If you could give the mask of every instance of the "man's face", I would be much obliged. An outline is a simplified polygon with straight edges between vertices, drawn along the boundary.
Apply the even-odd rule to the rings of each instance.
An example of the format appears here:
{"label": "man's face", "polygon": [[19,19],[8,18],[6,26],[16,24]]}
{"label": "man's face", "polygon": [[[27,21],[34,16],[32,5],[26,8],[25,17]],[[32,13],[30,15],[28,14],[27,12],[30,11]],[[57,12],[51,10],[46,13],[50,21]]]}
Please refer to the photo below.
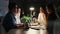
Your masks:
{"label": "man's face", "polygon": [[14,10],[14,13],[17,13],[18,11],[18,9],[16,7]]}
{"label": "man's face", "polygon": [[20,17],[21,9],[19,8],[15,8],[14,11],[15,15],[19,15]]}
{"label": "man's face", "polygon": [[34,17],[33,20],[34,23],[38,20]]}
{"label": "man's face", "polygon": [[19,9],[21,8],[17,9],[17,13],[21,13],[21,9]]}
{"label": "man's face", "polygon": [[20,7],[17,11],[17,15],[20,16],[21,11]]}

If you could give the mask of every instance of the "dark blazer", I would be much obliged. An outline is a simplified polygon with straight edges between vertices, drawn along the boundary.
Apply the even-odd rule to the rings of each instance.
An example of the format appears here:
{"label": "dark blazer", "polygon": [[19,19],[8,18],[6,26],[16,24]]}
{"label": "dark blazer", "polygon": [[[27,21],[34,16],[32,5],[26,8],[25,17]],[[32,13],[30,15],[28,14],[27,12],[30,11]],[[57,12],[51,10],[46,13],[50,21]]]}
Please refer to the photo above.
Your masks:
{"label": "dark blazer", "polygon": [[53,27],[54,29],[54,24],[57,18],[56,14],[54,13],[52,13],[47,16],[48,17],[47,20],[47,23],[48,27],[47,25],[48,34],[53,34],[53,29],[54,31]]}
{"label": "dark blazer", "polygon": [[10,29],[17,28],[16,24],[15,23],[16,20],[13,13],[9,12],[8,12],[5,17],[4,16],[3,23],[2,24],[6,31],[7,33]]}

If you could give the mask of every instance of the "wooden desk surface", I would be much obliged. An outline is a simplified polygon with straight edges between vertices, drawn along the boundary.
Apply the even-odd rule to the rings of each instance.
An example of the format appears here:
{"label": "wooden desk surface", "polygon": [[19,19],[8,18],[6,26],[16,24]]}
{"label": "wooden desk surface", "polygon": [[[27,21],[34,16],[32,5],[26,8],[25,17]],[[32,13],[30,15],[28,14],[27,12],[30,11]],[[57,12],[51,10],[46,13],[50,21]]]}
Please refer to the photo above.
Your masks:
{"label": "wooden desk surface", "polygon": [[28,30],[18,29],[14,29],[10,30],[7,34],[39,34],[39,30],[37,30],[29,28]]}

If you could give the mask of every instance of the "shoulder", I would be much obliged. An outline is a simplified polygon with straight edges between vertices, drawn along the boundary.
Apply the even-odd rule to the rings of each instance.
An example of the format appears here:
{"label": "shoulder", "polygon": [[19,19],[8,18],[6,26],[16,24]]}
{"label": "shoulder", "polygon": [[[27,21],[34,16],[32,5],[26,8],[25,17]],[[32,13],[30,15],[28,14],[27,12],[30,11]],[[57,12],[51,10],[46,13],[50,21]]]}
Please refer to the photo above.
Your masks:
{"label": "shoulder", "polygon": [[8,19],[12,18],[12,17],[11,13],[7,13],[4,18],[5,20]]}
{"label": "shoulder", "polygon": [[41,13],[37,14],[40,15],[41,15]]}

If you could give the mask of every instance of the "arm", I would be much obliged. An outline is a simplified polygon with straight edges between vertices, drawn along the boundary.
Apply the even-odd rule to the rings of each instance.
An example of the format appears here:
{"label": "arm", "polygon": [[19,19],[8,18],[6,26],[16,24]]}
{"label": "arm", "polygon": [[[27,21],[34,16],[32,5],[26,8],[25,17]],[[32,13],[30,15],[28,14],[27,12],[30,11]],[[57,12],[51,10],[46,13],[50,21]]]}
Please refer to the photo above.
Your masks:
{"label": "arm", "polygon": [[45,13],[43,16],[45,21],[43,22],[45,22],[44,25],[47,26],[47,19]]}
{"label": "arm", "polygon": [[3,20],[2,23],[3,26],[6,31],[7,32],[14,27],[16,27],[10,22],[12,22],[11,17],[10,15],[6,15]]}

